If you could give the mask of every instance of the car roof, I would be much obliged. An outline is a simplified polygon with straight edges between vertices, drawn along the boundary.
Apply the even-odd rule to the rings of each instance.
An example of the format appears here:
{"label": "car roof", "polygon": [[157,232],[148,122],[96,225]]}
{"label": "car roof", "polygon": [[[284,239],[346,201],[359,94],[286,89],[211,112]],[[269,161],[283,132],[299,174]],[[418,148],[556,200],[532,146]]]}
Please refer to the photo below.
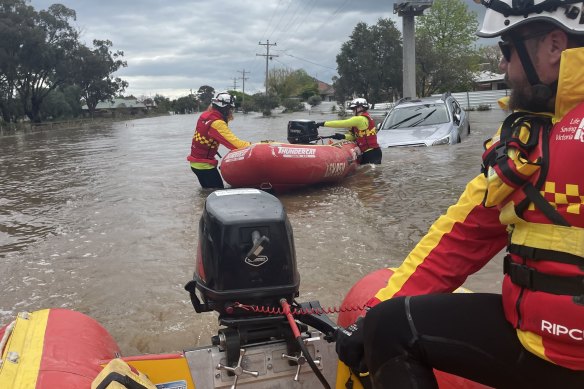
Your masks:
{"label": "car roof", "polygon": [[437,97],[429,97],[427,98],[420,98],[398,102],[395,106],[396,108],[399,107],[407,107],[420,105],[427,104],[444,104],[445,100],[441,98]]}

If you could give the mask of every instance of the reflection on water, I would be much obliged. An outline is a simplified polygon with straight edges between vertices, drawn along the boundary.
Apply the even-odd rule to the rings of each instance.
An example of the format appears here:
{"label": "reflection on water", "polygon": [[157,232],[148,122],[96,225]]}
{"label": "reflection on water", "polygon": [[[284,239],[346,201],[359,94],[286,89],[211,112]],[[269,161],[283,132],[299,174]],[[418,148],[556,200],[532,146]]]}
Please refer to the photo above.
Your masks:
{"label": "reflection on water", "polygon": [[[25,133],[0,138],[0,285],[2,292],[0,303],[0,324],[5,323],[18,311],[54,307],[67,307],[89,314],[105,326],[118,342],[125,354],[170,351],[206,344],[216,331],[216,318],[213,313],[195,314],[183,285],[192,277],[200,214],[208,191],[200,188],[186,161],[196,115],[187,115],[134,120],[83,129]],[[467,181],[479,172],[482,141],[494,132],[502,112],[471,112],[472,135],[460,145],[428,148],[383,149],[383,164],[375,166],[362,166],[357,173],[336,186],[310,188],[280,196],[294,229],[298,263],[301,278],[300,301],[318,299],[325,305],[338,305],[353,283],[373,269],[398,265],[432,223],[458,197]],[[334,118],[326,116],[311,117],[306,114],[282,115],[267,119],[251,114],[238,116],[231,126],[242,139],[256,141],[267,139],[285,141],[287,120],[311,118],[319,121]],[[495,265],[487,267],[469,281],[468,286],[476,290],[498,291],[501,269]]]}

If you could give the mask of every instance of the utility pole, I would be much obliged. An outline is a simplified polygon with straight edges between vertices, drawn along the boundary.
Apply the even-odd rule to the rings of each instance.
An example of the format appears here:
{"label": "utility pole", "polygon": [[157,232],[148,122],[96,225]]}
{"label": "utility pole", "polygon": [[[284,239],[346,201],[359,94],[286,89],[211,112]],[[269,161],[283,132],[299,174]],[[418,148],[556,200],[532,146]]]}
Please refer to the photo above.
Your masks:
{"label": "utility pole", "polygon": [[394,3],[394,7],[393,11],[402,17],[403,45],[403,97],[408,97],[412,98],[416,97],[416,87],[415,82],[416,78],[415,67],[415,23],[414,18],[423,14],[424,10],[432,6],[433,0],[410,0],[408,1],[401,1]]}
{"label": "utility pole", "polygon": [[233,79],[233,90],[236,91],[237,87],[237,79],[235,76]]}
{"label": "utility pole", "polygon": [[268,60],[273,58],[274,57],[278,57],[278,55],[270,55],[270,46],[275,46],[278,44],[276,43],[271,44],[268,39],[267,41],[268,42],[264,43],[259,42],[258,44],[264,46],[266,46],[266,54],[256,54],[256,56],[264,56],[266,59],[265,82],[266,98],[267,100],[268,92]]}
{"label": "utility pole", "polygon": [[[249,78],[245,77],[246,74],[246,72],[244,68],[243,71],[239,71],[237,72],[242,73],[242,78],[241,76],[243,93],[242,96],[242,107],[245,100],[245,81]],[[247,72],[248,75],[250,73],[248,72]]]}

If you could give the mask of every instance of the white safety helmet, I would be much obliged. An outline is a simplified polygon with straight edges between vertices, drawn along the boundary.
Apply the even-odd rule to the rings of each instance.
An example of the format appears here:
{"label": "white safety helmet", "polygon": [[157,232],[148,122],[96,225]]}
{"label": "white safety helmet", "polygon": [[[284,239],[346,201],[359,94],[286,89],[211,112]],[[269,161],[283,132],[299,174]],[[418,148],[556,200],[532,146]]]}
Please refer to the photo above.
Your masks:
{"label": "white safety helmet", "polygon": [[477,3],[482,3],[487,9],[481,28],[477,33],[478,36],[487,38],[499,36],[510,29],[527,23],[536,21],[549,22],[556,25],[567,33],[578,34],[584,34],[584,1],[580,0],[473,0]]}
{"label": "white safety helmet", "polygon": [[235,107],[235,98],[232,96],[227,92],[219,92],[212,100],[212,104],[217,107],[220,108],[228,107],[233,108]]}
{"label": "white safety helmet", "polygon": [[369,109],[369,105],[366,99],[362,98],[357,98],[355,99],[354,99],[350,102],[349,107],[351,109],[355,109],[359,107],[363,107],[365,110]]}

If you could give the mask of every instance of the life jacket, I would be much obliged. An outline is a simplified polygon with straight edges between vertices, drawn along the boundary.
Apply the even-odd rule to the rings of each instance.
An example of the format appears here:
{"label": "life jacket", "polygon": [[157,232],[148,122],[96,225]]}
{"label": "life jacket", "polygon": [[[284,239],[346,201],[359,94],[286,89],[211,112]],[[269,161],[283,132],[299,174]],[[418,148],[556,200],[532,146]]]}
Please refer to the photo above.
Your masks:
{"label": "life jacket", "polygon": [[580,169],[584,146],[584,103],[580,103],[553,126],[551,117],[524,112],[513,113],[503,122],[499,139],[494,138],[483,155],[483,170],[488,182],[484,205],[500,208],[500,221],[508,226],[509,234],[508,254],[504,260],[503,303],[507,319],[517,328],[520,341],[528,349],[544,358],[573,369],[584,370],[584,178]]}
{"label": "life jacket", "polygon": [[495,206],[501,209],[513,206],[516,214],[520,217],[531,201],[553,222],[560,225],[569,225],[543,197],[539,191],[546,178],[549,160],[549,138],[552,127],[551,117],[525,112],[515,112],[507,117],[502,126],[499,137],[485,143],[486,151],[482,155],[483,162],[481,171],[487,178],[488,186],[483,204],[488,207]]}
{"label": "life jacket", "polygon": [[208,163],[212,165],[216,165],[219,163],[215,158],[220,143],[211,137],[209,133],[213,122],[217,120],[224,120],[224,119],[220,112],[216,110],[202,112],[197,122],[195,131],[192,142],[190,155],[187,158],[188,161],[193,162]]}
{"label": "life jacket", "polygon": [[367,112],[363,112],[360,116],[366,117],[368,121],[368,126],[365,130],[360,130],[356,127],[352,127],[351,130],[356,139],[356,142],[362,153],[370,149],[375,148],[379,148],[377,141],[375,122],[373,120]]}

